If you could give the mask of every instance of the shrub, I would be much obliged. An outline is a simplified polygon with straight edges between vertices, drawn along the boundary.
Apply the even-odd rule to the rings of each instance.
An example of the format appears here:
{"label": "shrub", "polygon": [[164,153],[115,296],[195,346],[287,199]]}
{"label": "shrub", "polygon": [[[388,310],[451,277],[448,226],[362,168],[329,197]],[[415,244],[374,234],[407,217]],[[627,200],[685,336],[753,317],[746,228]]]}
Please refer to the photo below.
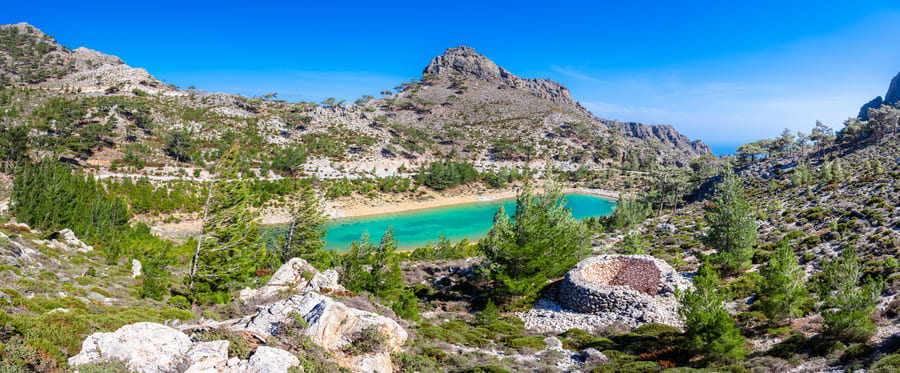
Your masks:
{"label": "shrub", "polygon": [[505,339],[505,343],[508,347],[520,350],[524,348],[530,348],[536,350],[543,350],[546,346],[546,342],[543,341],[544,337],[540,336],[535,336],[515,337]]}
{"label": "shrub", "polygon": [[237,357],[243,359],[248,359],[252,351],[251,350],[252,346],[240,333],[222,329],[213,329],[213,330],[202,332],[198,334],[198,341],[208,341],[225,340],[229,341],[228,352],[229,356]]}
{"label": "shrub", "polygon": [[763,277],[761,282],[759,307],[769,318],[776,319],[796,317],[802,315],[801,306],[807,295],[805,287],[805,274],[791,248],[782,240],[773,258],[769,261],[768,265],[760,270]]}
{"label": "shrub", "polygon": [[720,250],[713,258],[717,263],[722,264],[732,272],[741,272],[750,264],[754,253],[753,246],[757,239],[757,225],[750,206],[747,202],[744,193],[744,184],[737,176],[729,171],[722,175],[722,180],[716,186],[716,191],[711,206],[704,215],[704,219],[709,225],[707,236],[707,241],[710,246]]}
{"label": "shrub", "polygon": [[745,339],[734,325],[734,321],[724,308],[724,302],[728,298],[726,292],[721,289],[719,278],[709,264],[705,263],[699,270],[693,281],[695,289],[691,291],[677,291],[677,296],[681,306],[678,311],[679,315],[684,319],[687,341],[687,346],[703,354],[709,359],[726,361],[742,359],[745,353],[744,347]]}
{"label": "shrub", "polygon": [[78,366],[78,372],[83,373],[127,373],[131,372],[128,368],[125,362],[117,360],[111,360],[95,363],[82,364]]}
{"label": "shrub", "polygon": [[[425,355],[413,353],[398,352],[391,355],[391,359],[394,366],[395,370],[403,372],[418,372],[423,373],[442,372],[432,359],[438,360],[433,356],[443,354],[442,360],[446,358],[446,353],[439,349],[431,347],[428,347],[423,350]],[[306,372],[309,373],[308,369]]]}
{"label": "shrub", "polygon": [[871,373],[891,373],[900,371],[900,354],[894,354],[883,358],[874,364],[868,372]]}
{"label": "shrub", "polygon": [[362,329],[354,337],[353,341],[344,347],[344,352],[349,355],[358,355],[381,351],[385,346],[387,342],[387,336],[384,335],[378,327],[373,325]]}
{"label": "shrub", "polygon": [[502,207],[495,215],[492,229],[482,241],[481,249],[487,260],[491,278],[496,284],[501,295],[524,296],[534,296],[544,285],[548,279],[561,276],[587,253],[589,243],[586,226],[580,221],[572,218],[570,209],[565,207],[565,200],[558,187],[549,186],[545,195],[533,195],[528,186],[518,195],[515,215],[510,218]]}
{"label": "shrub", "polygon": [[869,278],[866,282],[861,284],[863,269],[855,250],[851,248],[843,249],[840,258],[826,265],[824,269],[819,293],[823,303],[822,315],[825,323],[825,334],[846,341],[866,342],[876,331],[876,327],[870,317],[875,308],[875,303],[883,288],[883,282],[881,278],[873,279]]}
{"label": "shrub", "polygon": [[462,373],[512,373],[512,372],[500,366],[491,364],[493,365],[487,365],[479,366],[467,369],[462,371]]}
{"label": "shrub", "polygon": [[499,319],[500,314],[492,299],[488,299],[483,309],[475,315],[475,323],[478,325],[486,326],[491,324]]}
{"label": "shrub", "polygon": [[848,346],[841,357],[841,362],[847,363],[858,360],[862,359],[870,355],[874,352],[874,348],[866,344],[859,343]]}

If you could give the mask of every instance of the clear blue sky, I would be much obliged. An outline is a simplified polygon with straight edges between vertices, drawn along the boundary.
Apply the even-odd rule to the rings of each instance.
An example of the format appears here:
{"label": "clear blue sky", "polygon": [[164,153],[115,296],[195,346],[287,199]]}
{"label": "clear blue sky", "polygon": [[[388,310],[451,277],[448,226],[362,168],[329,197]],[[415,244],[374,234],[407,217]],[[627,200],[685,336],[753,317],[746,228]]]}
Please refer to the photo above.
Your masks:
{"label": "clear blue sky", "polygon": [[567,85],[575,98],[602,118],[672,125],[690,137],[708,142],[718,151],[730,152],[736,144],[778,135],[784,128],[808,132],[818,118],[836,129],[866,101],[884,93],[891,78],[900,71],[900,5],[893,1],[737,2],[611,2],[521,1],[498,4],[490,1],[340,2],[188,2],[16,2],[4,3],[0,23],[29,22],[71,48],[83,46],[121,57],[128,65],[146,68],[152,75],[183,87],[253,95],[275,92],[287,100],[321,100],[330,96],[352,101],[364,94],[374,94],[419,76],[429,60],[450,46],[469,45],[519,76],[552,78]]}

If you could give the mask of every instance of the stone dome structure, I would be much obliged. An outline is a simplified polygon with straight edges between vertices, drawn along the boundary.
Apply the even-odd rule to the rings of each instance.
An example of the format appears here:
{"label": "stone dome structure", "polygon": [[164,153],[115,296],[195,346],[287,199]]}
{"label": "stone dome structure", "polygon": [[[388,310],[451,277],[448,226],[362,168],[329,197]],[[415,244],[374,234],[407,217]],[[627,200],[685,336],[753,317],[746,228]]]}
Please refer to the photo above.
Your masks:
{"label": "stone dome structure", "polygon": [[692,286],[689,280],[681,275],[664,261],[647,255],[602,255],[585,259],[568,272],[559,289],[557,302],[561,307],[575,312],[607,316],[613,316],[631,326],[654,322],[677,326],[681,326],[677,314],[677,301],[674,296],[676,288],[685,289]]}

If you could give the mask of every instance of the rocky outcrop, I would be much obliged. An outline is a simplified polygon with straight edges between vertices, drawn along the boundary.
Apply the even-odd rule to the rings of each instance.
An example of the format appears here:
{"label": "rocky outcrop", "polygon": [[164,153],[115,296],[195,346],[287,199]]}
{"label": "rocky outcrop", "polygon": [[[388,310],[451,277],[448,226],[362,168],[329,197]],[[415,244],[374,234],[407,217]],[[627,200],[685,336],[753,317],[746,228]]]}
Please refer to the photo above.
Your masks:
{"label": "rocky outcrop", "polygon": [[621,123],[621,131],[623,135],[646,141],[644,142],[656,141],[667,147],[675,148],[691,154],[698,155],[712,154],[711,150],[708,145],[698,140],[692,141],[669,125],[648,125],[632,122]]}
{"label": "rocky outcrop", "polygon": [[229,342],[224,340],[204,342],[194,342],[183,332],[161,324],[142,322],[124,326],[113,333],[96,333],[91,335],[83,342],[81,352],[68,359],[68,364],[76,368],[80,365],[105,361],[123,361],[132,372],[145,373],[183,372],[188,373],[287,373],[289,368],[300,365],[298,358],[287,351],[266,346],[258,346],[247,362],[236,357],[228,358]]}
{"label": "rocky outcrop", "polygon": [[562,104],[571,105],[585,112],[587,111],[571,98],[568,88],[561,84],[549,79],[526,79],[516,76],[483,55],[476,52],[472,47],[459,46],[454,48],[449,48],[441,55],[434,58],[424,69],[423,74],[429,74],[448,80],[457,79],[461,76],[469,77],[488,82],[496,82],[510,88],[527,91],[533,96]]}
{"label": "rocky outcrop", "polygon": [[857,117],[861,120],[866,121],[868,120],[868,112],[869,108],[874,109],[880,108],[884,101],[880,95],[874,99],[868,102],[862,106]]}
{"label": "rocky outcrop", "polygon": [[184,373],[214,373],[226,370],[228,365],[228,349],[231,342],[224,340],[217,340],[219,341],[201,342],[194,344],[187,354],[187,360],[193,362]]}
{"label": "rocky outcrop", "polygon": [[175,372],[179,363],[194,344],[188,336],[177,330],[167,326],[154,323],[143,322],[124,326],[112,333],[96,333],[87,337],[83,343],[80,353],[68,359],[68,365],[75,367],[82,364],[113,360],[119,360],[125,362],[129,369],[140,373]]}
{"label": "rocky outcrop", "polygon": [[33,240],[33,242],[53,248],[66,251],[88,252],[93,250],[92,246],[86,244],[79,239],[77,237],[74,232],[67,228],[56,233],[52,234],[48,240]]}
{"label": "rocky outcrop", "polygon": [[280,349],[264,346],[259,346],[250,358],[249,363],[255,373],[286,373],[290,367],[299,366],[300,363],[298,358],[289,352]]}
{"label": "rocky outcrop", "polygon": [[880,95],[862,106],[858,115],[857,118],[864,121],[869,119],[868,114],[868,109],[876,109],[884,105],[892,105],[900,102],[900,73],[898,73],[891,81],[886,94],[883,99]]}
{"label": "rocky outcrop", "polygon": [[[392,372],[390,353],[399,350],[407,338],[407,332],[394,321],[383,316],[349,307],[330,298],[314,292],[310,292],[304,295],[296,295],[290,298],[260,307],[258,313],[241,319],[228,328],[235,331],[244,331],[258,334],[266,338],[273,336],[277,338],[284,324],[291,325],[295,314],[305,319],[308,324],[303,333],[315,343],[335,355],[336,362],[355,371],[382,372]],[[360,332],[368,328],[375,328],[387,337],[387,345],[384,351],[361,355],[352,356],[344,354],[344,347],[354,342]]]}
{"label": "rocky outcrop", "polygon": [[887,92],[884,98],[884,104],[892,104],[900,102],[900,73],[898,73],[892,80],[889,87]]}
{"label": "rocky outcrop", "polygon": [[316,292],[328,294],[334,292],[341,293],[347,291],[338,282],[338,273],[333,270],[327,270],[321,273],[302,258],[293,258],[278,269],[265,286],[258,289],[245,288],[240,292],[239,297],[242,301],[246,302],[252,299],[261,299],[270,298],[281,292],[292,291],[301,293]]}

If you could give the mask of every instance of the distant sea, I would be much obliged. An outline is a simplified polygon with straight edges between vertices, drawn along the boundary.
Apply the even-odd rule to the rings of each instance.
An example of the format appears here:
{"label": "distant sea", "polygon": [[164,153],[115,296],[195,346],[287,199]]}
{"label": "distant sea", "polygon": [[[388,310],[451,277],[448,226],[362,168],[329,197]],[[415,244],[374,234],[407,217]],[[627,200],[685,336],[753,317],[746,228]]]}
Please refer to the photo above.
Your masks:
{"label": "distant sea", "polygon": [[718,156],[725,155],[733,155],[739,145],[740,146],[750,141],[744,141],[742,142],[707,142],[710,148],[714,155]]}

